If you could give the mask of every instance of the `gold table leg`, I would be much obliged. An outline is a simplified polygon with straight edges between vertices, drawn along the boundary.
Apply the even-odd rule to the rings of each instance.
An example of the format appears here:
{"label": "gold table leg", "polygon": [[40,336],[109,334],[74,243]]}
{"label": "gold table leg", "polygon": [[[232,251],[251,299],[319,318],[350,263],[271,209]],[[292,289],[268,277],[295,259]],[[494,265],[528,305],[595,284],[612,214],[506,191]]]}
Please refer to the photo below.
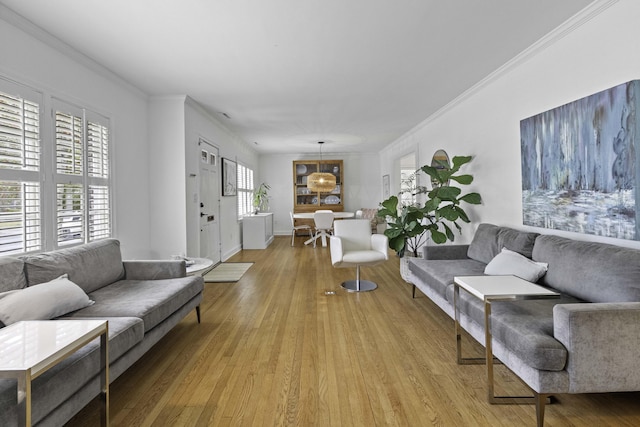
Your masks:
{"label": "gold table leg", "polygon": [[101,427],[109,427],[109,366],[108,353],[108,323],[105,327],[104,333],[100,337],[100,350],[101,372],[101,392],[100,396],[101,406]]}
{"label": "gold table leg", "polygon": [[454,315],[455,325],[456,347],[457,364],[462,365],[471,365],[482,364],[486,363],[486,359],[482,357],[468,357],[466,358],[462,356],[461,329],[460,322],[460,314],[459,305],[460,295],[459,297],[460,288],[458,284],[454,282]]}

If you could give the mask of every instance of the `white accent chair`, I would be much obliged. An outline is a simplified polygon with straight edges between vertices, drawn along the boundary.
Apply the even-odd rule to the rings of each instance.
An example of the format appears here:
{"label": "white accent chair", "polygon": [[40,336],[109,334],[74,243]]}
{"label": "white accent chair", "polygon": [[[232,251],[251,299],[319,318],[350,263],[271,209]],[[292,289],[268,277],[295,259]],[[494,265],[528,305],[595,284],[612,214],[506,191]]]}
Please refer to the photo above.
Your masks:
{"label": "white accent chair", "polygon": [[295,220],[293,214],[293,212],[290,212],[291,224],[292,228],[291,235],[291,246],[294,246],[294,240],[296,231],[305,230],[309,232],[309,235],[312,235],[312,229],[310,225],[306,224],[296,226],[295,224]]}
{"label": "white accent chair", "polygon": [[322,238],[322,243],[323,247],[327,247],[327,242],[326,238],[331,232],[333,225],[334,220],[334,216],[333,212],[328,210],[322,211],[316,211],[314,214],[315,231],[313,239],[313,247],[316,248],[316,242],[318,238]]}
{"label": "white accent chair", "polygon": [[372,234],[370,221],[366,219],[353,219],[351,220],[340,220],[334,222],[334,235],[330,237],[330,248],[332,265],[337,268],[356,267],[356,280],[345,281],[341,286],[351,292],[373,291],[378,286],[374,282],[360,279],[360,265],[372,266],[388,260],[388,237],[381,234]]}

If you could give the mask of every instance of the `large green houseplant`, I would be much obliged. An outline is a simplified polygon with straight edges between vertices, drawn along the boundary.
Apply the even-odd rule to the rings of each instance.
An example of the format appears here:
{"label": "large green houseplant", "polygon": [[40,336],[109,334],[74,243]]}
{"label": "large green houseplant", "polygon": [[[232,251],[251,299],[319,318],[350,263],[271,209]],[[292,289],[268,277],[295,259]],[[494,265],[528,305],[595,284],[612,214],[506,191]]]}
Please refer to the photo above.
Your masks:
{"label": "large green houseplant", "polygon": [[469,218],[462,205],[463,203],[472,204],[481,204],[481,198],[479,194],[474,192],[463,194],[461,188],[451,184],[451,180],[460,185],[470,185],[473,181],[473,177],[468,174],[458,174],[461,167],[472,160],[472,156],[457,156],[452,159],[451,165],[447,162],[437,162],[436,166],[424,165],[419,170],[431,177],[432,190],[417,187],[417,193],[426,193],[426,201],[422,206],[418,205],[399,206],[398,196],[393,196],[382,202],[378,212],[378,216],[385,218],[388,226],[384,233],[389,239],[389,247],[397,252],[399,257],[403,257],[408,249],[414,256],[418,257],[418,248],[424,244],[429,237],[437,244],[444,243],[448,240],[455,241],[454,228],[461,232],[460,222],[469,223]]}

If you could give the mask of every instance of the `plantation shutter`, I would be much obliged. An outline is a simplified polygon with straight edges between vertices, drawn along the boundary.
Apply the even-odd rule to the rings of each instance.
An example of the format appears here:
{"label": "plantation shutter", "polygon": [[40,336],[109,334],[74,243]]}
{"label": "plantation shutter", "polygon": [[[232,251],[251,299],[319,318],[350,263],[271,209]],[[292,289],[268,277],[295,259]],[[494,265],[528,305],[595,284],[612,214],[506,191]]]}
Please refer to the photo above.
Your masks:
{"label": "plantation shutter", "polygon": [[82,108],[55,99],[53,103],[54,111],[55,173],[56,242],[59,247],[73,244],[84,243],[86,218],[85,209],[86,202],[84,177],[85,173],[85,159],[84,142],[85,138],[84,125],[84,112]]}
{"label": "plantation shutter", "polygon": [[59,174],[82,176],[83,172],[84,155],[83,150],[83,118],[81,114],[75,115],[59,111],[55,111],[55,118],[56,161],[56,172]]}
{"label": "plantation shutter", "polygon": [[109,181],[110,136],[108,119],[92,112],[86,112],[87,146],[87,163],[88,175],[87,179],[88,221],[88,240],[91,241],[111,236],[111,217]]}
{"label": "plantation shutter", "polygon": [[84,234],[85,226],[84,213],[85,199],[84,188],[83,184],[59,183],[56,186],[56,201],[57,223],[57,240],[59,245],[65,245],[84,242]]}
{"label": "plantation shutter", "polygon": [[239,217],[251,213],[253,210],[252,202],[253,190],[253,170],[243,165],[238,164],[237,169],[237,201],[238,215]]}
{"label": "plantation shutter", "polygon": [[7,255],[39,250],[42,246],[41,200],[40,187],[40,114],[41,94],[13,83],[0,80],[0,255]]}

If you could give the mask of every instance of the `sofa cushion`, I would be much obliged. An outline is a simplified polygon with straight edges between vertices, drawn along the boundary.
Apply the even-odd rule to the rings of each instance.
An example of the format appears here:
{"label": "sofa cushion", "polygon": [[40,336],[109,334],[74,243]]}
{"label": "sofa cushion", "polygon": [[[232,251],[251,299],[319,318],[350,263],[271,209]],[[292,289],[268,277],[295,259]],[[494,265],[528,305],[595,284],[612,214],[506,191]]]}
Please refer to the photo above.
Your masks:
{"label": "sofa cushion", "polygon": [[577,299],[566,295],[560,299],[546,299],[524,300],[492,303],[492,313],[491,322],[493,339],[500,342],[514,353],[527,365],[537,369],[549,371],[560,371],[564,369],[567,361],[568,353],[566,348],[554,337],[553,308],[556,304],[567,303],[579,303]]}
{"label": "sofa cushion", "polygon": [[[567,303],[579,303],[577,299],[563,294],[560,299],[544,299],[509,301],[496,301],[491,304],[492,310],[491,318],[493,339],[511,350],[527,365],[539,370],[558,371],[564,369],[567,359],[567,350],[553,335],[553,308],[556,304]],[[484,302],[461,289],[459,304],[460,311],[484,329]],[[454,286],[450,285],[447,289],[447,299],[453,305]]]}
{"label": "sofa cushion", "polygon": [[124,269],[121,256],[119,240],[111,239],[105,239],[83,245],[65,249],[33,255],[28,255],[20,257],[25,263],[26,278],[29,286],[50,281],[66,273],[70,279],[88,293],[114,282],[124,277]]}
{"label": "sofa cushion", "polygon": [[0,320],[5,326],[23,320],[49,320],[85,307],[93,303],[80,287],[68,280],[67,275],[65,274],[52,281],[18,290],[0,293]]}
{"label": "sofa cushion", "polygon": [[0,292],[4,292],[19,289],[26,287],[26,279],[24,273],[24,262],[20,259],[8,257],[0,257]]}
{"label": "sofa cushion", "polygon": [[454,276],[477,275],[482,275],[486,264],[471,259],[451,260],[426,260],[418,258],[409,258],[409,270],[421,281],[427,285],[444,298],[446,297],[446,288],[453,283]]}
{"label": "sofa cushion", "polygon": [[490,275],[513,275],[533,283],[537,282],[547,271],[548,264],[534,261],[508,249],[503,248],[501,252],[488,263],[483,273]]}
{"label": "sofa cushion", "polygon": [[597,302],[640,302],[640,250],[625,248],[607,244],[572,240],[557,236],[549,235],[542,235],[536,241],[533,253],[533,260],[548,263],[549,267],[546,275],[542,278],[541,283],[586,301]]}
{"label": "sofa cushion", "polygon": [[[99,374],[100,362],[99,339],[95,339],[89,344],[76,352],[34,380],[32,384],[32,411],[33,423],[36,424],[51,411],[60,405],[72,396],[93,377]],[[109,360],[111,364],[128,351],[143,339],[143,324],[140,318],[122,317],[120,318],[105,318],[109,323]],[[6,426],[15,425],[17,417],[16,408],[16,385],[15,380],[6,380],[0,379],[0,426]]]}
{"label": "sofa cushion", "polygon": [[531,258],[535,240],[539,234],[538,233],[526,232],[504,227],[484,223],[479,225],[477,230],[467,252],[468,257],[487,264],[505,247],[526,257]]}
{"label": "sofa cushion", "polygon": [[90,298],[94,300],[95,304],[70,314],[75,317],[133,316],[143,319],[145,333],[164,320],[203,290],[203,279],[197,275],[189,277],[157,280],[122,280],[108,286],[103,287],[89,294]]}

